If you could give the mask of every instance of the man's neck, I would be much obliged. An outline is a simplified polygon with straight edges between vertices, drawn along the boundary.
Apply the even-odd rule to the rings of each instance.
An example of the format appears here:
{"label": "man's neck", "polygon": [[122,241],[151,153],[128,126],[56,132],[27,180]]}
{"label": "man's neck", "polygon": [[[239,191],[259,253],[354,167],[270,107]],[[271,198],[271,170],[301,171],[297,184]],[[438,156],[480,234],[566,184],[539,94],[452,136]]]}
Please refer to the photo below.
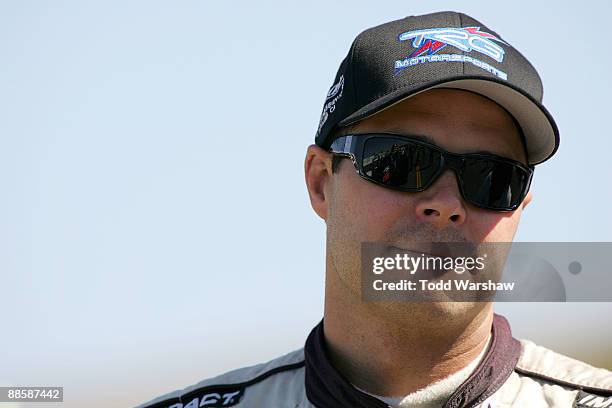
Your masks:
{"label": "man's neck", "polygon": [[417,305],[414,309],[405,304],[389,310],[374,307],[372,303],[364,303],[340,282],[336,273],[330,273],[329,268],[326,278],[326,289],[324,319],[324,330],[328,354],[334,367],[350,382],[360,388],[374,394],[388,396],[403,396],[419,390],[460,370],[476,359],[486,345],[491,328],[493,316],[492,305],[488,304],[480,310],[472,312],[471,318],[446,317],[432,318],[425,303]]}

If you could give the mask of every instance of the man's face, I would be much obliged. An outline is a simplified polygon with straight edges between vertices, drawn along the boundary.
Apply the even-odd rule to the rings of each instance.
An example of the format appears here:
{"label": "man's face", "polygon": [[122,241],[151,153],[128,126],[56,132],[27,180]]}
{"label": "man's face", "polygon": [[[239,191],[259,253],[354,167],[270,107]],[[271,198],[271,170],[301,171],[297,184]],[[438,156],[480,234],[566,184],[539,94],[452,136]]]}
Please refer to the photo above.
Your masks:
{"label": "man's face", "polygon": [[[427,234],[416,238],[429,239],[442,238],[450,241],[489,242],[511,242],[518,226],[522,208],[512,212],[498,212],[479,208],[466,202],[461,196],[454,171],[448,170],[426,191],[418,193],[407,193],[384,188],[360,178],[350,160],[343,160],[337,171],[333,184],[333,199],[330,204],[330,218],[325,221],[337,228],[348,231],[355,237],[376,241],[398,234],[405,235],[405,230]],[[508,113],[492,101],[474,93],[451,89],[436,89],[418,95],[393,106],[352,126],[351,133],[383,132],[426,136],[434,143],[448,151],[458,153],[485,151],[526,163],[523,146],[517,129]]]}
{"label": "man's face", "polygon": [[[531,200],[531,192],[519,208],[512,212],[499,212],[479,208],[465,201],[461,196],[455,174],[452,170],[446,170],[426,191],[415,193],[400,192],[382,187],[359,177],[351,161],[342,159],[336,172],[323,181],[316,179],[316,174],[329,174],[329,170],[318,172],[309,171],[309,157],[313,154],[322,155],[321,161],[332,161],[330,155],[313,146],[307,157],[307,182],[314,210],[326,221],[328,259],[344,283],[356,290],[359,286],[361,242],[396,242],[400,248],[409,242],[511,242],[516,232],[523,207]],[[470,92],[452,89],[434,89],[412,97],[351,126],[350,133],[383,132],[424,136],[447,151],[458,153],[479,152],[485,151],[526,163],[523,145],[518,130],[509,114],[495,103],[484,97]]]}

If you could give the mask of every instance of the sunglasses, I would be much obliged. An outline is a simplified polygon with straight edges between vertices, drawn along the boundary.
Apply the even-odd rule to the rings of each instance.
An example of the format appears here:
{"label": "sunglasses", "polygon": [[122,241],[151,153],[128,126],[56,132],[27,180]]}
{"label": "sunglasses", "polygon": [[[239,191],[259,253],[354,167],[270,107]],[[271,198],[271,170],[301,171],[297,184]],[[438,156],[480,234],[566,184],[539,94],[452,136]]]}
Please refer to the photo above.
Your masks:
{"label": "sunglasses", "polygon": [[420,192],[426,190],[447,169],[453,169],[457,177],[461,195],[466,201],[480,208],[497,211],[513,211],[519,206],[528,192],[535,166],[527,166],[517,161],[492,154],[471,153],[459,154],[448,152],[437,146],[414,137],[384,133],[367,133],[341,136],[332,143],[329,151],[337,155],[351,159],[360,177],[384,187],[407,192]]}

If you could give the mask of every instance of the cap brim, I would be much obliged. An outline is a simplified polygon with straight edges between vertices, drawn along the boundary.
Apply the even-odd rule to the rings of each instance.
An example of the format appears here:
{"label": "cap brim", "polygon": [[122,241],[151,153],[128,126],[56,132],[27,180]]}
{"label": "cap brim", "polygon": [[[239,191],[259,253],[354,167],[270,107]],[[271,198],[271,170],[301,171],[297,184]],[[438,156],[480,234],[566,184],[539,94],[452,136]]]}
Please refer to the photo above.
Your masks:
{"label": "cap brim", "polygon": [[421,88],[403,88],[382,97],[366,105],[338,123],[339,126],[349,125],[390,107],[404,100],[431,89],[438,88],[447,88],[462,89],[480,94],[494,101],[507,110],[516,120],[520,125],[524,134],[529,164],[533,165],[541,163],[551,157],[559,147],[559,134],[558,129],[551,115],[542,104],[532,98],[524,92],[504,82],[480,77],[467,78],[462,76],[461,79],[451,79]]}

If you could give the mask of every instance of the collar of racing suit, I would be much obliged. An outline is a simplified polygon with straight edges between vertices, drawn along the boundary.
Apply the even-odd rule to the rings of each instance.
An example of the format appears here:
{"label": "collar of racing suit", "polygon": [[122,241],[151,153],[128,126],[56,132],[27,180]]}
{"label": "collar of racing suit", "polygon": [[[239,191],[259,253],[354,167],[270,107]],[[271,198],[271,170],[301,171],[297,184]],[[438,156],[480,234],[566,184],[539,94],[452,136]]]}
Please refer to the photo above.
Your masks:
{"label": "collar of racing suit", "polygon": [[[304,350],[305,358],[305,383],[307,396],[311,403],[320,408],[352,407],[357,408],[388,408],[387,404],[380,400],[359,390],[352,385],[332,366],[327,354],[324,336],[323,319],[312,331],[306,341]],[[503,316],[494,314],[492,329],[491,345],[480,363],[475,370],[461,386],[452,394],[443,407],[448,408],[459,408],[476,406],[484,401],[501,387],[513,371],[518,361],[521,351],[520,342],[512,337],[511,331],[507,321]]]}

